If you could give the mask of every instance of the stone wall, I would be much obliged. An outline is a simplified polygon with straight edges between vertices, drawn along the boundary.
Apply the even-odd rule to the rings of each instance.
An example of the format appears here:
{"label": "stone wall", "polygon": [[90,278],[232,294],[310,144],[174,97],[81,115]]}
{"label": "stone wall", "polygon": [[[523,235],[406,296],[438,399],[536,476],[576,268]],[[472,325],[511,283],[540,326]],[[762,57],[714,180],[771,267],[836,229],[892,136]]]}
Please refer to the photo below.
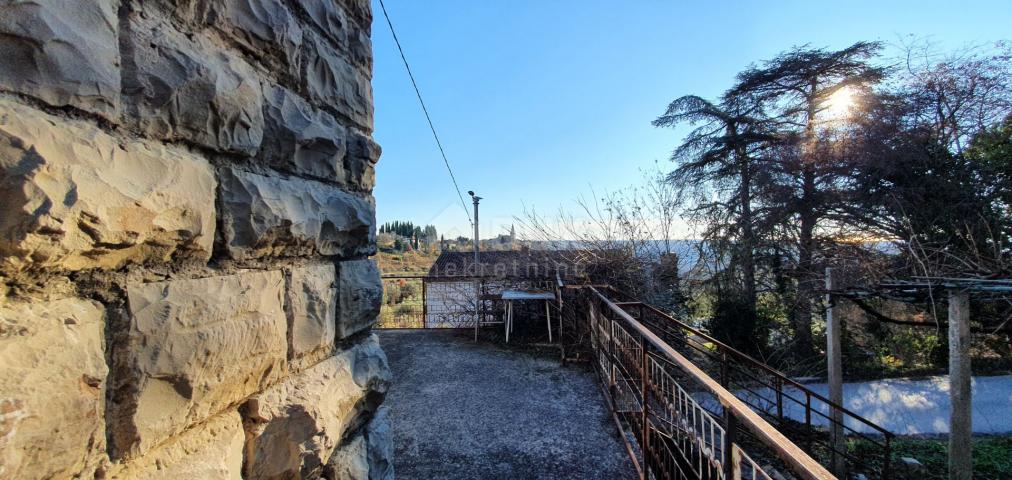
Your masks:
{"label": "stone wall", "polygon": [[367,257],[375,251],[374,168],[381,150],[372,140],[370,0],[0,0],[0,478],[168,478],[392,478],[390,430],[381,404],[391,379],[386,359],[370,329],[378,314],[381,292],[378,269]]}

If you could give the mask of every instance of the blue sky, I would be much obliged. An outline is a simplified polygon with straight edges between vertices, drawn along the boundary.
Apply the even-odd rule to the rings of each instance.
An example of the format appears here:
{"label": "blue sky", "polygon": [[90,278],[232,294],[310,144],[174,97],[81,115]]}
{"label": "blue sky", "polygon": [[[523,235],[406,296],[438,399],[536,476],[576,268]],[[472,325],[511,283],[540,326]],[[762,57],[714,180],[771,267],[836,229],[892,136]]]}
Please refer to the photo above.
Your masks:
{"label": "blue sky", "polygon": [[[1012,5],[1007,1],[961,1],[733,2],[552,0],[384,0],[468,204],[467,189],[482,195],[481,226],[483,239],[508,230],[512,217],[522,215],[525,206],[546,213],[575,208],[575,198],[640,183],[640,170],[658,162],[667,169],[669,152],[677,145],[681,132],[654,128],[650,124],[674,98],[688,93],[714,98],[730,85],[735,74],[751,63],[766,59],[797,44],[841,49],[859,40],[880,40],[897,46],[907,36],[927,37],[946,49],[1010,38]],[[375,191],[378,221],[409,220],[417,224],[434,224],[445,236],[471,235],[468,221],[442,161],[376,0],[373,30],[375,118],[375,139],[383,146]]]}

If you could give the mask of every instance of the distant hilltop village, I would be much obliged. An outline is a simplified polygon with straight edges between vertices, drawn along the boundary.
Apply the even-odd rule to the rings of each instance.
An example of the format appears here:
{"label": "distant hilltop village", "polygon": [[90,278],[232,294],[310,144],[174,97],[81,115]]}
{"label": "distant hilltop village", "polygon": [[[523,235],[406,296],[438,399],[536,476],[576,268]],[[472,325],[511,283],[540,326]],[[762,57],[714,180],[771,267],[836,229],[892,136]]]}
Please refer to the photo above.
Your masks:
{"label": "distant hilltop village", "polygon": [[[434,225],[418,226],[408,221],[396,221],[386,223],[380,226],[377,238],[378,250],[389,253],[397,253],[409,251],[415,251],[429,253],[437,253],[451,251],[471,251],[474,247],[472,239],[467,237],[460,236],[448,239],[438,233]],[[500,234],[492,238],[481,240],[480,248],[484,251],[502,251],[517,250],[529,247],[522,242],[517,242],[515,228],[512,224],[508,234]]]}

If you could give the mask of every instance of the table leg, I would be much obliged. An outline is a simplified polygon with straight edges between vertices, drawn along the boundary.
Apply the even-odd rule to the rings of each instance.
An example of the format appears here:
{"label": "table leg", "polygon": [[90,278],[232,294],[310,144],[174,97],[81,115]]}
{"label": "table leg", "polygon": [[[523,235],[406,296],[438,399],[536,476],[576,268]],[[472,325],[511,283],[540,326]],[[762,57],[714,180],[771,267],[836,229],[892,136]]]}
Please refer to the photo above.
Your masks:
{"label": "table leg", "polygon": [[546,315],[547,325],[548,329],[549,343],[552,343],[552,326],[550,316],[550,306],[548,301],[546,300],[545,304],[546,310]]}
{"label": "table leg", "polygon": [[512,301],[507,302],[507,317],[505,325],[505,343],[508,343],[509,339],[510,332],[512,325]]}

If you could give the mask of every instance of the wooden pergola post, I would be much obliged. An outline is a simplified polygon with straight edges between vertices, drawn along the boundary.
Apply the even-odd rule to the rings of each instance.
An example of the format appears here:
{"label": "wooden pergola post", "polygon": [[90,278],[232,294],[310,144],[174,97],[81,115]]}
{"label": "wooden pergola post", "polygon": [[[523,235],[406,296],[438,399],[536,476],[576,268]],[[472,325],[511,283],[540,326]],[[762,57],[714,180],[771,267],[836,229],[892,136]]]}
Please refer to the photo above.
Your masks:
{"label": "wooden pergola post", "polygon": [[[827,368],[827,375],[830,402],[843,406],[842,357],[842,332],[841,319],[833,314],[834,299],[831,293],[835,288],[835,284],[832,267],[827,267],[825,272],[826,300],[827,305],[826,312]],[[846,440],[843,425],[843,414],[839,409],[830,408],[830,428],[832,451],[832,472],[840,478],[845,478],[845,464]]]}
{"label": "wooden pergola post", "polygon": [[970,339],[969,295],[967,291],[954,289],[949,291],[948,302],[949,377],[951,406],[950,415],[949,459],[948,466],[950,480],[970,480],[972,476],[972,449],[971,374],[969,349]]}

